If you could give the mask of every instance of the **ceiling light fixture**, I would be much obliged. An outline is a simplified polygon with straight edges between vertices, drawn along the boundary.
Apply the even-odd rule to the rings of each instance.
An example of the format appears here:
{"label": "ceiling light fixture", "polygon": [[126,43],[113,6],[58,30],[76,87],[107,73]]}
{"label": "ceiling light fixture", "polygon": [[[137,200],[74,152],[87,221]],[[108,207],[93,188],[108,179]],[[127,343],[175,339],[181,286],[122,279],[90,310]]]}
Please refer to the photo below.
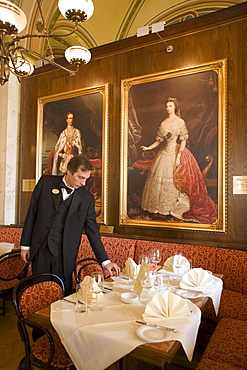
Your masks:
{"label": "ceiling light fixture", "polygon": [[[63,35],[59,34],[49,34],[47,31],[40,3],[40,0],[37,0],[38,7],[43,21],[39,23],[39,28],[44,33],[40,34],[26,34],[22,36],[17,35],[25,29],[27,23],[27,19],[25,13],[11,1],[5,0],[0,0],[0,82],[2,86],[9,80],[9,71],[16,75],[19,81],[21,77],[25,77],[31,75],[35,69],[29,57],[31,55],[66,71],[72,76],[78,71],[80,65],[88,63],[91,58],[91,54],[89,50],[81,46],[72,46],[65,51],[65,57],[70,64],[76,66],[76,70],[71,70],[55,62],[53,52],[48,38],[59,38],[72,35],[76,30],[78,23],[88,20],[92,15],[94,11],[94,6],[92,0],[59,0],[58,5],[59,9],[63,16],[74,23],[74,28],[72,32]],[[19,45],[19,41],[28,38],[46,38],[48,42],[49,55],[43,56],[38,53],[29,50]]]}

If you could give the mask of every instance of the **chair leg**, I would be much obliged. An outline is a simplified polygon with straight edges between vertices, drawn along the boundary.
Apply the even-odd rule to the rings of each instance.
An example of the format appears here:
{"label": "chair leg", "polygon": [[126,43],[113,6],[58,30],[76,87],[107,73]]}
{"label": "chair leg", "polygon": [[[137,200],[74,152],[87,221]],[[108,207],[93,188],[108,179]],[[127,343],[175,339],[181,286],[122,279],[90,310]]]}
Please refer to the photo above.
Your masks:
{"label": "chair leg", "polygon": [[7,301],[3,300],[3,317],[5,317],[6,307],[6,302]]}
{"label": "chair leg", "polygon": [[20,362],[18,366],[18,370],[25,370],[26,368],[26,357],[23,357]]}
{"label": "chair leg", "polygon": [[2,305],[3,317],[5,317],[6,309],[6,296],[5,291],[2,291]]}
{"label": "chair leg", "polygon": [[31,364],[28,359],[29,358],[23,357],[19,364],[18,369],[19,370],[33,370],[33,368]]}

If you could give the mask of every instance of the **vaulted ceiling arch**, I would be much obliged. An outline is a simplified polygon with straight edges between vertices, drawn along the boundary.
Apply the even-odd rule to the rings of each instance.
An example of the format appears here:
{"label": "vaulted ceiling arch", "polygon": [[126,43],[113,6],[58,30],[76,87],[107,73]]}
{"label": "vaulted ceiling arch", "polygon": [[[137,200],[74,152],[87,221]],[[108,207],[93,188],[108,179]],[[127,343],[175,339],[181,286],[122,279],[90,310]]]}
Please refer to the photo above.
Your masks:
{"label": "vaulted ceiling arch", "polygon": [[[93,0],[95,9],[93,16],[87,21],[79,24],[76,33],[70,36],[62,37],[73,30],[73,24],[64,18],[59,11],[57,6],[58,0],[40,0],[41,7],[48,31],[60,35],[57,39],[51,39],[49,40],[54,52],[55,58],[63,56],[65,49],[72,45],[80,45],[90,49],[105,44],[129,37],[134,36],[138,28],[158,22],[164,21],[168,24],[176,23],[224,8],[243,2],[242,0],[229,0],[221,1],[209,0],[205,1],[199,0],[168,0],[164,1],[156,0]],[[28,24],[24,32],[33,34],[37,33],[37,23],[41,21],[41,16],[39,12],[37,2],[28,0],[14,0],[13,2],[20,7],[24,11],[28,18]],[[24,46],[30,50],[34,50],[40,54],[45,55],[47,50],[47,41],[44,39],[28,39],[24,41]]]}
{"label": "vaulted ceiling arch", "polygon": [[138,14],[133,15],[131,20],[126,18],[126,24],[122,26],[121,33],[118,33],[122,36],[119,38],[126,38],[132,36],[136,34],[137,28],[156,23],[156,22],[165,21],[167,25],[169,24],[181,22],[185,20],[198,17],[202,15],[217,11],[218,10],[235,5],[243,1],[238,0],[216,1],[213,0],[201,1],[194,0],[190,1],[171,1],[164,7],[164,2],[152,2],[152,0],[147,0],[143,5],[141,11],[138,11]]}

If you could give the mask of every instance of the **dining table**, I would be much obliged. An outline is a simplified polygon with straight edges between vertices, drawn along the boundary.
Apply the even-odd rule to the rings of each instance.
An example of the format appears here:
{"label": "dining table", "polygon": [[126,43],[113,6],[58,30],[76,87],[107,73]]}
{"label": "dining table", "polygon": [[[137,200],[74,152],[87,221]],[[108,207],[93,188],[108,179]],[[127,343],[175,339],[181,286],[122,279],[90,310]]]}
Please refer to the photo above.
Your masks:
{"label": "dining table", "polygon": [[[84,319],[87,321],[87,326],[97,320],[99,313],[90,312],[86,318],[85,313],[75,313],[75,293],[63,300],[55,302],[50,306],[44,308],[31,314],[31,319],[39,322],[45,327],[49,329],[54,328],[60,336],[62,341],[69,353],[73,360],[74,348],[70,354],[71,343],[67,342],[67,337],[75,335],[73,332],[69,333],[70,325],[78,325],[77,321],[80,322],[79,326],[81,326]],[[162,368],[165,363],[170,363],[181,347],[181,341],[177,340],[176,335],[167,340],[157,342],[141,341],[139,337],[133,338],[136,342],[133,350],[131,347],[122,355],[120,350],[119,357],[115,359],[117,363],[121,363],[121,370],[130,370],[132,361],[140,361],[158,367]],[[121,301],[121,295],[125,292],[133,292],[133,286],[129,285],[128,281],[125,276],[120,276],[106,281],[106,287],[105,294],[102,294],[102,302],[105,302],[105,308],[101,311],[100,315],[106,315],[111,303],[116,304],[116,309],[119,310],[119,305],[123,305],[123,310],[126,311],[126,304]],[[190,309],[196,313],[200,320],[197,309],[202,313],[209,302],[211,297],[205,295],[201,295],[195,298],[187,299],[190,304]],[[104,332],[108,324],[115,320],[108,317],[107,322],[101,327]],[[145,307],[138,302],[137,313],[144,312]],[[223,276],[214,274],[216,279],[222,280]],[[108,365],[102,368],[108,368],[114,362],[114,358]],[[79,364],[77,369],[89,368],[88,364],[85,368]],[[56,321],[58,322],[63,321],[63,325],[57,326]],[[101,368],[99,364],[90,368]],[[82,350],[83,346],[78,346],[78,351]],[[121,347],[121,338],[119,344],[116,348]],[[135,331],[132,331],[132,336],[135,337]],[[78,336],[75,343],[78,343],[79,338]],[[103,322],[99,320],[99,325]],[[63,327],[67,325],[67,330]],[[78,352],[76,356],[78,362]],[[138,328],[138,322],[135,327]],[[83,331],[86,331],[86,325]],[[90,326],[89,332],[92,330]],[[58,321],[59,315],[61,316]],[[69,343],[69,347],[66,347]]]}
{"label": "dining table", "polygon": [[13,251],[18,250],[20,249],[20,245],[18,244],[11,243],[7,242],[0,242],[0,256],[6,253],[8,253]]}

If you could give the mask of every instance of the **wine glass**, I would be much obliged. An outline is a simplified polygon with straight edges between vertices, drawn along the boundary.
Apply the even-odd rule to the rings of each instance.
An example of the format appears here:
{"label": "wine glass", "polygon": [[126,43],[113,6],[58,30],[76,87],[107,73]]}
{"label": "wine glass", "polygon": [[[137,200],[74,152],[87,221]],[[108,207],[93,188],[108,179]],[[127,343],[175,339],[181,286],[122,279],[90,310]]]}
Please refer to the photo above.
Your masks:
{"label": "wine glass", "polygon": [[157,267],[158,263],[160,262],[162,258],[161,257],[161,251],[159,249],[155,248],[156,249],[153,249],[151,254],[150,255],[150,259],[153,264]]}
{"label": "wine glass", "polygon": [[99,306],[98,299],[98,294],[102,292],[101,287],[103,286],[104,282],[104,276],[102,272],[92,272],[91,275],[91,281],[90,290],[93,292],[91,293],[96,295],[96,299],[94,303],[93,301],[91,307],[89,308],[93,311],[98,311],[103,309],[103,307],[101,306]]}
{"label": "wine glass", "polygon": [[181,276],[182,272],[181,274],[182,269],[180,268],[182,268],[184,264],[183,255],[180,253],[176,255],[175,254],[174,259],[172,264],[173,266],[173,271],[179,276]]}

